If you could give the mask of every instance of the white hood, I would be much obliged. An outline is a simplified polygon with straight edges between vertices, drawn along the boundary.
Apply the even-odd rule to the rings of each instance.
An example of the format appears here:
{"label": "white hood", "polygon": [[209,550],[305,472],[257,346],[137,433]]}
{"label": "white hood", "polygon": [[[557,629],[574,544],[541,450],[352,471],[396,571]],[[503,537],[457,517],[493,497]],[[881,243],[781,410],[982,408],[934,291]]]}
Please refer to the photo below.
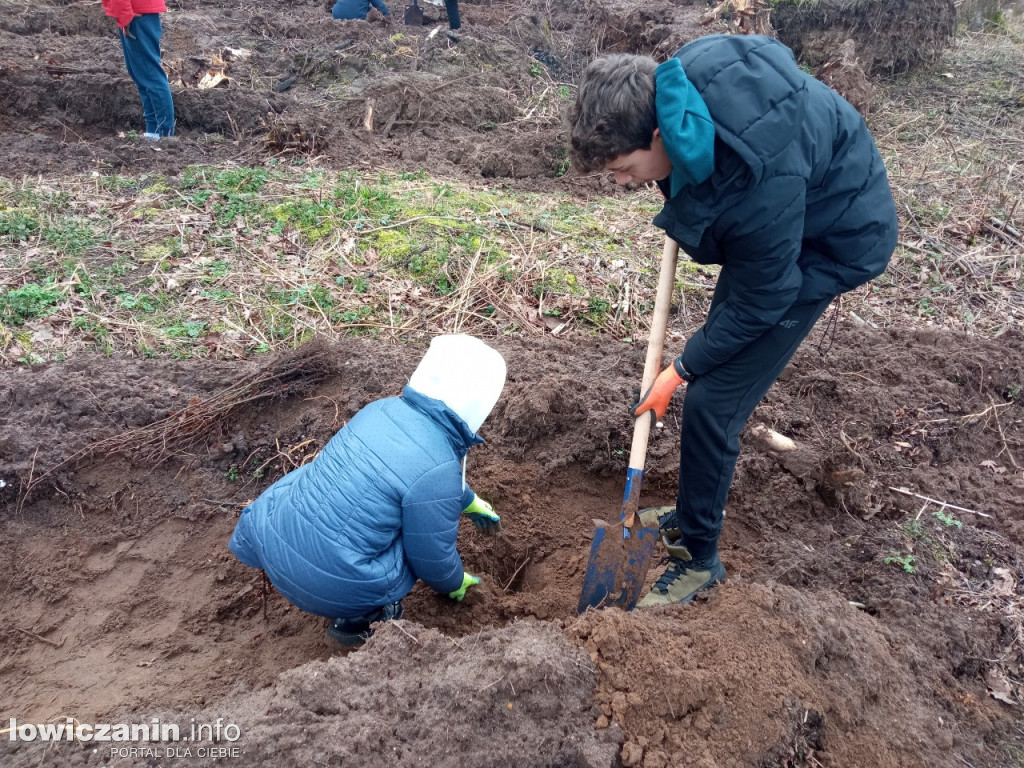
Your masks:
{"label": "white hood", "polygon": [[464,421],[475,434],[491,411],[501,394],[506,376],[506,364],[501,354],[477,338],[461,334],[449,334],[433,338],[427,352],[410,379],[409,386],[423,395],[442,401]]}

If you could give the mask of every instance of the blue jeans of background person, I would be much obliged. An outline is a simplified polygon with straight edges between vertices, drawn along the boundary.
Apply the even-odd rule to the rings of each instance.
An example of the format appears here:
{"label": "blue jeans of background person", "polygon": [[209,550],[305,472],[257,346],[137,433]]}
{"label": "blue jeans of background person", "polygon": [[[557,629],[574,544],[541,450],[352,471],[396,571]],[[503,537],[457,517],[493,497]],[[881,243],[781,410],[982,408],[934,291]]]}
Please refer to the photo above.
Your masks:
{"label": "blue jeans of background person", "polygon": [[332,8],[332,18],[342,20],[349,20],[366,19],[371,6],[375,8],[385,17],[391,15],[389,10],[384,0],[337,0]]}
{"label": "blue jeans of background person", "polygon": [[446,11],[449,21],[450,29],[457,30],[461,28],[461,23],[458,5],[458,0],[445,0],[445,5]]}
{"label": "blue jeans of background person", "polygon": [[119,31],[127,71],[137,87],[141,99],[147,134],[165,137],[174,135],[174,106],[168,78],[161,64],[160,44],[162,33],[160,15],[156,13],[135,16],[126,29]]}
{"label": "blue jeans of background person", "polygon": [[[695,559],[703,559],[716,554],[723,521],[723,513],[740,449],[740,435],[755,409],[833,299],[794,304],[781,321],[724,364],[697,378],[687,386],[683,404],[678,495],[676,500],[677,518],[682,534],[682,541]],[[708,314],[707,323],[713,323],[718,310],[731,293],[727,268],[722,269]]]}

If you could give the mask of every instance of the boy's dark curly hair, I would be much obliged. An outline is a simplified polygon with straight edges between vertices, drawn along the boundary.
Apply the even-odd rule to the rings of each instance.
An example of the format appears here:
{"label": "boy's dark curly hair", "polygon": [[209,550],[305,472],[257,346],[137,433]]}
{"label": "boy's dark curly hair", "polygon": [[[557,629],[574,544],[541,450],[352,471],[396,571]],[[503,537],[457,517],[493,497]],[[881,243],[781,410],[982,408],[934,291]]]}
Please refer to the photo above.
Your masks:
{"label": "boy's dark curly hair", "polygon": [[639,149],[649,149],[657,122],[655,103],[655,60],[649,57],[627,54],[609,54],[596,59],[587,67],[579,84],[576,101],[569,113],[569,125],[571,162],[578,171],[586,172],[603,169],[606,164],[617,156]]}

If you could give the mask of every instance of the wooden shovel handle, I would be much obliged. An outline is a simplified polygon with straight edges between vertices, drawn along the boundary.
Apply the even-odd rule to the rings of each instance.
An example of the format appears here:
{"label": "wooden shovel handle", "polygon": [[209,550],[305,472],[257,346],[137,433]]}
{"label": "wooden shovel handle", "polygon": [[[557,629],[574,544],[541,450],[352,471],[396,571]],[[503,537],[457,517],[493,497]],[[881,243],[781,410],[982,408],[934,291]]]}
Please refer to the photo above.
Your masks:
{"label": "wooden shovel handle", "polygon": [[[678,244],[666,235],[647,351],[641,386],[641,397],[650,389],[662,368],[662,357],[675,278],[678,255]],[[645,412],[636,418],[628,468],[642,471],[644,468],[653,412]]]}

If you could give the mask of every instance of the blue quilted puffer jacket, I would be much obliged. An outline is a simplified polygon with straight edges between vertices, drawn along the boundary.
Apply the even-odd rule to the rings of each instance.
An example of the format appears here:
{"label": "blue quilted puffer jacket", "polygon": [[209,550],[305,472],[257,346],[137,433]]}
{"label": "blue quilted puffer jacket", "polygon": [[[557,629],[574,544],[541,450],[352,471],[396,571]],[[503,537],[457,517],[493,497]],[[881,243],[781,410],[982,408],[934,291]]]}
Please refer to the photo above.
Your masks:
{"label": "blue quilted puffer jacket", "polygon": [[455,545],[461,512],[476,496],[464,482],[461,463],[470,446],[484,442],[468,425],[442,402],[406,387],[400,397],[378,400],[364,407],[333,437],[314,460],[282,477],[244,510],[228,545],[244,564],[264,570],[272,583],[288,600],[305,611],[333,618],[354,618],[407,596],[418,578],[439,593],[447,594],[460,588],[465,571]]}

